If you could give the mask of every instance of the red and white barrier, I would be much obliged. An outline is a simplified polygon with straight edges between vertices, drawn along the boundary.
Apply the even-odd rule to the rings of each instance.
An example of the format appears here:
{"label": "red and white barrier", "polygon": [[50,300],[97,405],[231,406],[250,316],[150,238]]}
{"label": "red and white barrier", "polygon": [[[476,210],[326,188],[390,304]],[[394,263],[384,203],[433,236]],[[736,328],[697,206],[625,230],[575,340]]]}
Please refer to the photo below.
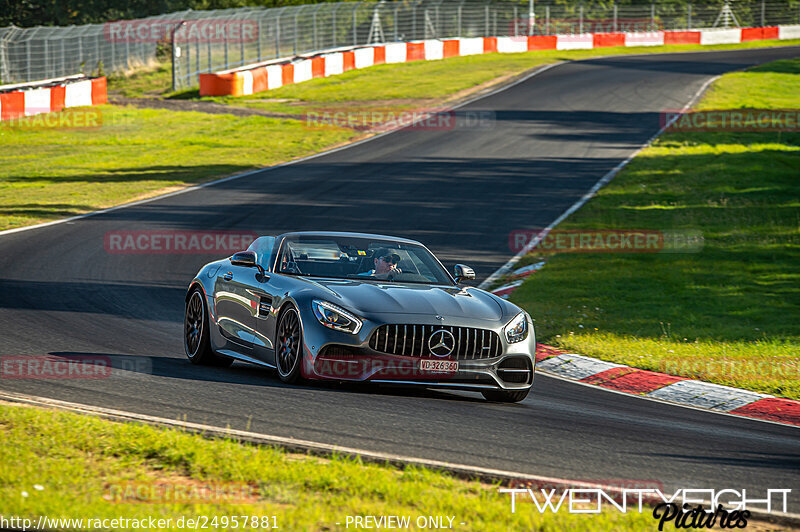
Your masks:
{"label": "red and white barrier", "polygon": [[701,31],[669,31],[664,33],[664,45],[689,44],[700,44]]}
{"label": "red and white barrier", "polygon": [[657,46],[664,45],[664,32],[660,31],[656,31],[652,32],[637,32],[625,34],[625,46]]}
{"label": "red and white barrier", "polygon": [[323,58],[325,67],[324,72],[324,76],[327,77],[340,74],[344,72],[344,55],[340,53],[333,53],[322,56]]}
{"label": "red and white barrier", "polygon": [[60,111],[65,108],[88,106],[103,104],[107,102],[107,89],[105,77],[91,79],[75,78],[56,80],[49,82],[35,82],[28,85],[21,85],[7,86],[6,92],[0,92],[0,120],[11,120],[40,114]]}
{"label": "red and white barrier", "polygon": [[483,54],[484,52],[484,42],[485,38],[478,37],[476,38],[458,38],[459,48],[459,56],[465,56]]}
{"label": "red and white barrier", "polygon": [[375,52],[375,48],[363,48],[354,50],[354,55],[355,63],[354,67],[357,69],[364,68],[375,64],[374,60]]}
{"label": "red and white barrier", "polygon": [[267,86],[267,90],[278,88],[282,85],[282,69],[280,65],[272,65],[264,68],[263,81]]}
{"label": "red and white barrier", "polygon": [[294,63],[293,80],[294,83],[300,83],[312,79],[312,60],[307,59]]}
{"label": "red and white barrier", "polygon": [[701,31],[700,40],[701,45],[729,44],[741,42],[741,29],[737,28],[735,29],[729,29],[707,30]]}
{"label": "red and white barrier", "polygon": [[529,51],[528,44],[528,37],[497,37],[497,52],[502,53],[517,53]]}
{"label": "red and white barrier", "polygon": [[[413,43],[393,43],[385,45],[385,63],[406,63],[407,53],[409,46],[413,47]],[[424,54],[423,59],[424,61]]]}
{"label": "red and white barrier", "polygon": [[588,34],[564,35],[558,35],[556,49],[560,50],[593,49],[593,34],[586,33]]}
{"label": "red and white barrier", "polygon": [[710,29],[682,31],[659,31],[647,32],[505,37],[483,37],[391,43],[324,52],[319,55],[292,60],[287,59],[269,64],[253,65],[234,70],[200,75],[200,96],[225,95],[247,95],[293,83],[298,83],[315,78],[336,75],[352,70],[385,63],[395,64],[413,61],[432,60],[489,53],[518,53],[535,50],[571,50],[626,46],[654,46],[676,44],[698,44],[707,45],[735,43],[769,39],[800,39],[800,25],[758,28]]}
{"label": "red and white barrier", "polygon": [[741,31],[741,42],[745,42],[761,40],[779,39],[779,27],[763,27],[761,28],[743,28]]}
{"label": "red and white barrier", "polygon": [[436,60],[443,59],[444,47],[444,42],[436,40],[434,41],[427,41],[423,43],[424,51],[424,60]]}
{"label": "red and white barrier", "polygon": [[800,24],[796,25],[778,26],[778,36],[777,38],[782,40],[787,39],[796,39],[800,38]]}
{"label": "red and white barrier", "polygon": [[43,89],[24,91],[24,116],[31,116],[50,111],[51,95],[51,91],[48,87]]}

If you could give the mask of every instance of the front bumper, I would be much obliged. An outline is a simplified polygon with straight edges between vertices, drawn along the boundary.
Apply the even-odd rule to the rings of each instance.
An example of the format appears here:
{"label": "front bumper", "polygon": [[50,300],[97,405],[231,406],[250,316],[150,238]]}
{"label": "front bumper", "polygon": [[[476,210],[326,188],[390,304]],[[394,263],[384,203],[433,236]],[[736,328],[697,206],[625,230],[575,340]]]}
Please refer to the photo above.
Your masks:
{"label": "front bumper", "polygon": [[[392,355],[376,351],[369,347],[369,339],[375,329],[384,323],[365,323],[359,336],[330,330],[323,326],[315,319],[306,319],[303,324],[304,339],[303,376],[310,379],[344,381],[366,381],[378,383],[406,384],[442,388],[477,390],[500,390],[517,391],[529,389],[533,383],[535,363],[535,336],[533,326],[528,316],[529,333],[527,339],[509,345],[503,334],[502,327],[495,324],[485,328],[496,332],[501,336],[502,350],[501,355],[491,358],[462,360],[449,357]],[[458,361],[458,372],[420,370],[420,360]],[[475,326],[474,322],[469,324],[455,326]],[[436,322],[423,325],[440,325]]]}

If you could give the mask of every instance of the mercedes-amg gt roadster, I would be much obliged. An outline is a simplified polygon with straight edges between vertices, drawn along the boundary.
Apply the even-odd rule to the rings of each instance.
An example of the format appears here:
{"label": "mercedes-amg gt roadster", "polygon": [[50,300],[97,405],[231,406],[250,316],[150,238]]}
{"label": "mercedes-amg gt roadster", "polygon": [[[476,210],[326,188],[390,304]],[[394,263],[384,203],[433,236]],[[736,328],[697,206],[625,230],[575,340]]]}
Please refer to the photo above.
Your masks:
{"label": "mercedes-amg gt roadster", "polygon": [[311,380],[364,381],[479,391],[490,401],[517,402],[526,397],[533,383],[536,341],[531,316],[513,304],[484,290],[460,285],[462,281],[476,278],[473,269],[455,264],[453,277],[426,247],[413,240],[358,233],[302,232],[256,238],[247,250],[205,265],[188,285],[183,339],[188,357],[192,363],[228,367],[235,359],[275,369],[281,380],[290,383],[302,378]]}

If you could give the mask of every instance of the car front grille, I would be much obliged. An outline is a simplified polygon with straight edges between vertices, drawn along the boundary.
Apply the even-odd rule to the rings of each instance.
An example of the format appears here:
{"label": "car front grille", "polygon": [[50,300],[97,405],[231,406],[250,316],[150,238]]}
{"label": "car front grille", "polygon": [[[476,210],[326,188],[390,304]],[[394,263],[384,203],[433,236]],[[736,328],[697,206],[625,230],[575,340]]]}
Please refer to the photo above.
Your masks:
{"label": "car front grille", "polygon": [[460,360],[472,360],[493,358],[502,355],[502,346],[499,335],[493,331],[484,329],[435,325],[403,324],[398,325],[384,325],[379,327],[373,332],[369,342],[370,348],[378,352],[396,355],[423,357],[432,357],[428,342],[432,334],[441,330],[445,330],[451,333],[454,339],[454,347],[449,356],[453,359]]}

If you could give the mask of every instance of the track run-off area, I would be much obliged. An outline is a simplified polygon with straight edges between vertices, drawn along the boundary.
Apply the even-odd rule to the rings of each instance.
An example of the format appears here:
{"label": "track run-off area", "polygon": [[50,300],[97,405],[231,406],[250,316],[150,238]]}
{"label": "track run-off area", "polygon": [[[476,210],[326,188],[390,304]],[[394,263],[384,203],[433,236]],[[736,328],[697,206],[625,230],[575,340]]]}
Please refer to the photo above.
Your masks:
{"label": "track run-off area", "polygon": [[[104,355],[117,367],[108,379],[0,380],[1,390],[191,422],[372,451],[530,474],[598,482],[623,479],[660,482],[665,488],[753,489],[796,488],[800,479],[800,433],[797,428],[665,404],[537,375],[531,395],[519,405],[490,404],[477,394],[335,385],[286,386],[268,371],[236,362],[229,370],[192,366],[183,354],[182,331],[185,287],[199,267],[217,256],[196,254],[109,254],[104,235],[113,230],[237,231],[271,235],[294,230],[335,230],[382,233],[421,240],[450,267],[455,261],[473,266],[480,281],[510,259],[509,232],[547,226],[579,200],[596,182],[647,142],[663,125],[661,112],[682,108],[711,77],[757,64],[800,55],[800,46],[764,49],[597,58],[561,64],[457,109],[456,114],[489,112],[493,121],[449,130],[402,130],[316,157],[75,221],[0,235],[0,319],[3,324],[0,355]],[[798,506],[798,493],[791,494],[790,508]]]}

